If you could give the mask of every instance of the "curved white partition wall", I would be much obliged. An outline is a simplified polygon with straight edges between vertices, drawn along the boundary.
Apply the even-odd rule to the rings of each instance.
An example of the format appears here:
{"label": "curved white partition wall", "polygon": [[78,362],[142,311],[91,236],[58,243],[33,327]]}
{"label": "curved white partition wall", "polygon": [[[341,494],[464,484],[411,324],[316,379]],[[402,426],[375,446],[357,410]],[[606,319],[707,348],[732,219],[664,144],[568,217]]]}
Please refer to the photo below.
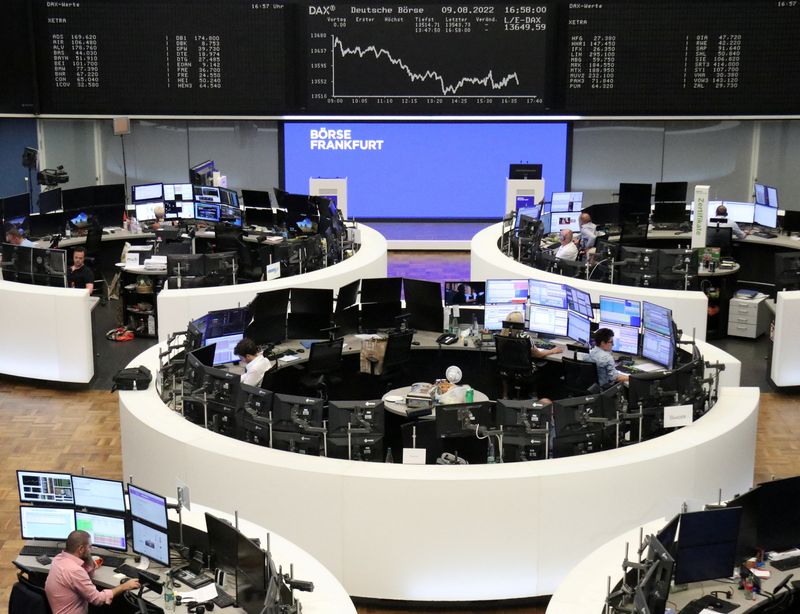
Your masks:
{"label": "curved white partition wall", "polygon": [[[282,567],[285,574],[289,572],[290,564],[294,566],[294,578],[313,582],[315,589],[311,592],[303,592],[295,591],[295,596],[301,603],[303,612],[307,614],[356,614],[356,609],[347,593],[331,572],[312,556],[292,542],[266,528],[239,515],[238,527],[247,537],[260,539],[262,547],[266,548],[268,533],[271,554],[277,568]],[[191,510],[182,510],[183,524],[206,531],[205,512],[233,523],[235,519],[230,510],[222,511],[191,503]],[[173,510],[169,510],[170,519],[177,521],[179,515]]]}
{"label": "curved white partition wall", "polygon": [[159,293],[157,301],[159,341],[164,341],[171,333],[185,330],[188,322],[211,311],[247,305],[259,292],[293,287],[337,289],[343,285],[362,278],[387,277],[387,241],[381,234],[366,226],[359,224],[361,236],[361,249],[349,259],[329,267],[300,275],[248,284],[190,289],[167,289]]}
{"label": "curved white partition wall", "polygon": [[[717,405],[694,424],[662,437],[633,446],[582,456],[533,462],[466,466],[411,466],[376,464],[306,456],[264,448],[217,434],[190,423],[164,405],[151,384],[148,390],[119,393],[124,475],[134,475],[137,482],[158,492],[172,492],[177,477],[190,486],[194,498],[222,510],[238,509],[244,516],[279,532],[321,561],[340,581],[350,595],[369,598],[420,601],[457,601],[510,599],[552,594],[569,571],[588,553],[626,529],[653,518],[671,514],[685,501],[703,502],[743,491],[752,484],[759,394],[756,388],[723,388]],[[156,370],[158,347],[153,347],[132,362]]]}
{"label": "curved white partition wall", "polygon": [[650,301],[672,310],[673,318],[681,330],[690,337],[693,332],[698,340],[705,340],[707,327],[707,299],[704,293],[699,291],[680,291],[650,288],[641,288],[566,277],[524,265],[503,254],[498,247],[498,242],[501,236],[502,224],[498,223],[479,232],[473,238],[471,244],[471,278],[475,280],[519,278],[529,278],[558,283],[567,283],[591,294],[593,302],[599,302],[599,295]]}
{"label": "curved white partition wall", "polygon": [[50,381],[77,383],[88,383],[94,375],[94,363],[91,321],[91,308],[98,299],[92,299],[85,290],[30,285],[0,280],[0,338],[2,342],[0,353],[0,374]]}

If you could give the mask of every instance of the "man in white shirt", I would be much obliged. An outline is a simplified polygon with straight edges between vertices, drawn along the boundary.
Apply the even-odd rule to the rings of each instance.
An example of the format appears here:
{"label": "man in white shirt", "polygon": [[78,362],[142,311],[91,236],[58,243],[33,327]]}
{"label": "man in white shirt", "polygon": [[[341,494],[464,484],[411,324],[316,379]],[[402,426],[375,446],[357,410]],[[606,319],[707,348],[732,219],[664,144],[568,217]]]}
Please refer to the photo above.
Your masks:
{"label": "man in white shirt", "polygon": [[244,337],[236,346],[234,350],[235,354],[240,357],[245,367],[245,373],[241,375],[241,383],[252,386],[260,386],[265,373],[270,369],[272,365],[268,359],[259,351],[254,341]]}
{"label": "man in white shirt", "polygon": [[33,247],[36,245],[28,239],[23,237],[19,230],[16,227],[12,226],[6,230],[6,242],[13,245],[25,247]]}
{"label": "man in white shirt", "polygon": [[715,217],[711,219],[724,219],[725,221],[718,224],[709,222],[709,226],[730,227],[735,238],[741,240],[745,238],[748,233],[742,231],[736,222],[727,218],[728,214],[727,209],[724,204],[721,204],[716,208]]}
{"label": "man in white shirt", "polygon": [[573,234],[572,230],[565,228],[560,231],[559,236],[560,245],[555,255],[556,259],[575,261],[578,255],[578,249],[573,240]]}

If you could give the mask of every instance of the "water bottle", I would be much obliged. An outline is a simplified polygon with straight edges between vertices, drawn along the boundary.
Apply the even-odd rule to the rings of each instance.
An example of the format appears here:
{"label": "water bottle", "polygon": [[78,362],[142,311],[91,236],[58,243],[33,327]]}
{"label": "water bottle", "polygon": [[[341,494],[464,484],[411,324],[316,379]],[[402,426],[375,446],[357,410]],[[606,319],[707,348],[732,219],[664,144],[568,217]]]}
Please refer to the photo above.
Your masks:
{"label": "water bottle", "polygon": [[465,392],[465,402],[468,403],[473,403],[474,401],[474,391],[471,387],[467,387],[467,389]]}
{"label": "water bottle", "polygon": [[489,438],[488,445],[487,460],[487,464],[495,464],[495,450],[493,442],[491,438]]}
{"label": "water bottle", "polygon": [[388,448],[385,459],[385,463],[389,464],[393,464],[394,462],[393,458],[392,449]]}
{"label": "water bottle", "polygon": [[165,611],[174,611],[176,607],[175,600],[174,581],[171,574],[168,573],[166,585],[164,589],[164,593]]}

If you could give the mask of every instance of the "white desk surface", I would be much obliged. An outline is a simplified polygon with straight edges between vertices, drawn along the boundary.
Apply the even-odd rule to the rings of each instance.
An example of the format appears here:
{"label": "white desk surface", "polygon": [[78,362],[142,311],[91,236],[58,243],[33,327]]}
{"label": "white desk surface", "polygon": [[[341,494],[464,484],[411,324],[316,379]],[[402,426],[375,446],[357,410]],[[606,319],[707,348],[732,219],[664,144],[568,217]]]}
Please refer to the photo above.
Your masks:
{"label": "white desk surface", "polygon": [[[408,408],[405,402],[387,401],[387,398],[396,397],[405,397],[411,389],[411,386],[405,386],[388,391],[382,398],[386,410],[390,412],[403,417],[407,417]],[[473,390],[474,395],[473,402],[484,402],[489,400],[488,396],[484,393],[474,389]],[[435,418],[435,406],[428,417]]]}

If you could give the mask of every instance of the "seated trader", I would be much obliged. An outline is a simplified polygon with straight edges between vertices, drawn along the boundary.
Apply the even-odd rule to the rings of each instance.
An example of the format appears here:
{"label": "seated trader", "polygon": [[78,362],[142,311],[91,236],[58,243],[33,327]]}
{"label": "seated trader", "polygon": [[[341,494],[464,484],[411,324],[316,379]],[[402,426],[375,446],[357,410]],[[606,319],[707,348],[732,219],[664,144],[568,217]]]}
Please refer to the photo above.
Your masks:
{"label": "seated trader", "polygon": [[266,372],[270,369],[272,365],[268,359],[259,351],[255,342],[248,338],[244,338],[239,341],[234,349],[234,353],[240,357],[245,367],[245,373],[241,375],[241,383],[252,386],[259,386]]}
{"label": "seated trader", "polygon": [[607,328],[599,328],[594,334],[595,347],[591,348],[589,355],[588,360],[595,363],[597,371],[599,384],[604,387],[616,382],[626,382],[630,379],[628,375],[617,371],[612,351],[614,332]]}
{"label": "seated trader", "polygon": [[579,250],[584,251],[594,247],[597,234],[597,227],[592,221],[589,213],[584,212],[580,215],[579,219],[580,233],[579,231],[578,244]]}
{"label": "seated trader", "polygon": [[[563,353],[563,348],[557,345],[551,349],[545,350],[540,349],[531,343],[531,354],[534,359],[542,359],[549,355]],[[515,311],[508,314],[505,321],[515,323],[524,324],[524,314],[520,311]],[[512,329],[504,328],[501,331],[500,335],[505,336],[517,336],[517,331]]]}
{"label": "seated trader", "polygon": [[138,579],[131,579],[111,589],[98,590],[92,582],[92,577],[97,566],[91,555],[91,542],[89,533],[77,529],[69,534],[63,551],[54,558],[45,585],[46,596],[53,614],[87,614],[89,604],[96,606],[110,604],[115,596],[123,592],[140,588]]}
{"label": "seated trader", "polygon": [[709,222],[709,226],[731,227],[734,238],[741,240],[745,238],[749,233],[743,232],[735,221],[727,219],[728,213],[726,206],[724,204],[720,204],[716,209],[714,218],[718,219],[722,217],[725,221],[718,224]]}
{"label": "seated trader", "polygon": [[578,256],[578,249],[573,240],[573,234],[572,230],[566,228],[559,231],[559,241],[560,245],[555,254],[556,259],[561,259],[571,261],[575,261]]}
{"label": "seated trader", "polygon": [[34,243],[26,238],[24,238],[20,232],[16,227],[12,225],[7,228],[6,233],[6,237],[5,239],[7,243],[17,246],[28,247],[33,247],[36,245]]}
{"label": "seated trader", "polygon": [[94,272],[84,264],[85,258],[85,248],[82,246],[76,246],[73,251],[73,264],[70,268],[68,274],[68,283],[70,288],[87,289],[90,295],[93,290]]}

